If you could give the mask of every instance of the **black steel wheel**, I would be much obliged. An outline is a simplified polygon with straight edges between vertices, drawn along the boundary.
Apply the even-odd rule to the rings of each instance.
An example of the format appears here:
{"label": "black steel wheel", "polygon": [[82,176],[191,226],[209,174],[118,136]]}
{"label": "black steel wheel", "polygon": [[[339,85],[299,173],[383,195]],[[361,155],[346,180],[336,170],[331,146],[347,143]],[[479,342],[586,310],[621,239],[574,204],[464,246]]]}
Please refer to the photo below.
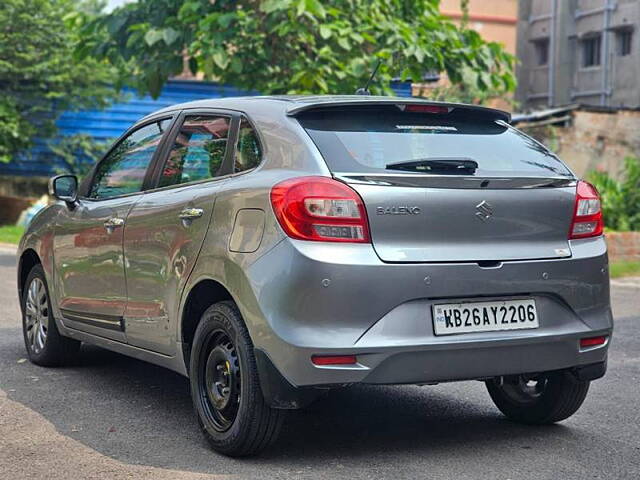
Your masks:
{"label": "black steel wheel", "polygon": [[510,419],[520,423],[531,424],[550,424],[564,420],[572,415],[580,408],[586,397],[590,382],[586,381],[580,381],[570,372],[559,371],[530,375],[521,375],[507,376],[487,381],[486,385],[489,393],[495,404],[502,413]]}
{"label": "black steel wheel", "polygon": [[271,444],[277,438],[284,416],[284,411],[271,408],[265,403],[259,381],[252,343],[241,315],[234,302],[224,301],[213,305],[203,314],[194,336],[190,360],[190,381],[192,398],[199,423],[207,440],[216,451],[231,456],[245,456],[258,453]]}
{"label": "black steel wheel", "polygon": [[211,333],[208,349],[202,349],[202,356],[207,358],[201,358],[201,362],[205,363],[205,368],[199,370],[200,376],[201,388],[207,395],[202,397],[203,409],[216,429],[221,432],[228,430],[236,418],[241,400],[241,373],[239,359],[233,343],[226,332],[218,330]]}

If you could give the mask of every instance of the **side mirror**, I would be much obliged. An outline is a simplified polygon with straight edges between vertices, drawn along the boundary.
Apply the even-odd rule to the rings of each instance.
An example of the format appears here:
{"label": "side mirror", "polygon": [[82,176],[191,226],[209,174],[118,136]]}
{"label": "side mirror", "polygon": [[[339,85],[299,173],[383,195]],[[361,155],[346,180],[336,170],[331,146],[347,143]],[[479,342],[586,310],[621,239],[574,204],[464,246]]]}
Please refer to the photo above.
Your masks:
{"label": "side mirror", "polygon": [[76,175],[65,174],[56,176],[50,179],[49,184],[49,194],[60,200],[67,202],[69,204],[74,204],[77,199],[78,181]]}

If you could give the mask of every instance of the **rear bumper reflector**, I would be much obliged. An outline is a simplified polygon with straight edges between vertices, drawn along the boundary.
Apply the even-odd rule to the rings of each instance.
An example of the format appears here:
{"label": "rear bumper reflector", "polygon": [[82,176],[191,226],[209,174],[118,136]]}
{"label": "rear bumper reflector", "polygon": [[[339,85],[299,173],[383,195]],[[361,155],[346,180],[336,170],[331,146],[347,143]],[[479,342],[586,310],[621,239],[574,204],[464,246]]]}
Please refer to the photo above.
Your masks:
{"label": "rear bumper reflector", "polygon": [[341,365],[353,365],[357,363],[357,356],[353,355],[319,356],[315,355],[311,357],[312,364],[320,366]]}
{"label": "rear bumper reflector", "polygon": [[587,348],[596,346],[603,345],[605,344],[607,340],[607,336],[598,336],[596,337],[584,338],[580,340],[580,347],[583,348]]}

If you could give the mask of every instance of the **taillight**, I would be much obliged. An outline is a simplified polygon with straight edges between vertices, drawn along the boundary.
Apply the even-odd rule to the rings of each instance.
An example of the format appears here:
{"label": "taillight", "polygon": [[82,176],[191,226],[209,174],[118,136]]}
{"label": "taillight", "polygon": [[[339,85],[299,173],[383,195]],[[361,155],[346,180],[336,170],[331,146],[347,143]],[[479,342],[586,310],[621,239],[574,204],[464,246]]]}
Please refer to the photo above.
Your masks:
{"label": "taillight", "polygon": [[577,185],[576,194],[576,199],[573,218],[569,235],[569,239],[574,239],[598,236],[602,234],[604,226],[600,198],[598,193],[594,186],[584,181],[579,181]]}
{"label": "taillight", "polygon": [[278,183],[271,189],[271,202],[278,221],[287,235],[292,238],[304,240],[338,242],[370,243],[370,238],[366,211],[362,200],[356,192],[345,184],[327,177],[299,177]]}

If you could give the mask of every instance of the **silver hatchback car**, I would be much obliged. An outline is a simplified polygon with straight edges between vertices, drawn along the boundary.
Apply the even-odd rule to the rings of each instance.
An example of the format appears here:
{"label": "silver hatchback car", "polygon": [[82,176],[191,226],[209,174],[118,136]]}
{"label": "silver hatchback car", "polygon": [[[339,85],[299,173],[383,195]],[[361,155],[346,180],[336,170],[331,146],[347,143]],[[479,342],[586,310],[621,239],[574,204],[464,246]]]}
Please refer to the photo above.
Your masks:
{"label": "silver hatchback car", "polygon": [[330,389],[352,384],[423,384],[472,379],[484,381],[495,404],[509,419],[530,424],[554,423],[570,417],[584,402],[590,382],[604,375],[613,322],[610,307],[607,253],[598,193],[541,144],[510,126],[508,113],[482,107],[402,98],[355,96],[222,98],[173,106],[146,117],[124,134],[79,185],[74,175],[53,177],[49,190],[59,200],[34,218],[19,247],[18,289],[23,313],[24,338],[30,360],[42,366],[60,365],[77,354],[82,341],[167,367],[189,377],[198,422],[215,451],[237,456],[256,453],[275,440],[287,409],[302,408]]}

